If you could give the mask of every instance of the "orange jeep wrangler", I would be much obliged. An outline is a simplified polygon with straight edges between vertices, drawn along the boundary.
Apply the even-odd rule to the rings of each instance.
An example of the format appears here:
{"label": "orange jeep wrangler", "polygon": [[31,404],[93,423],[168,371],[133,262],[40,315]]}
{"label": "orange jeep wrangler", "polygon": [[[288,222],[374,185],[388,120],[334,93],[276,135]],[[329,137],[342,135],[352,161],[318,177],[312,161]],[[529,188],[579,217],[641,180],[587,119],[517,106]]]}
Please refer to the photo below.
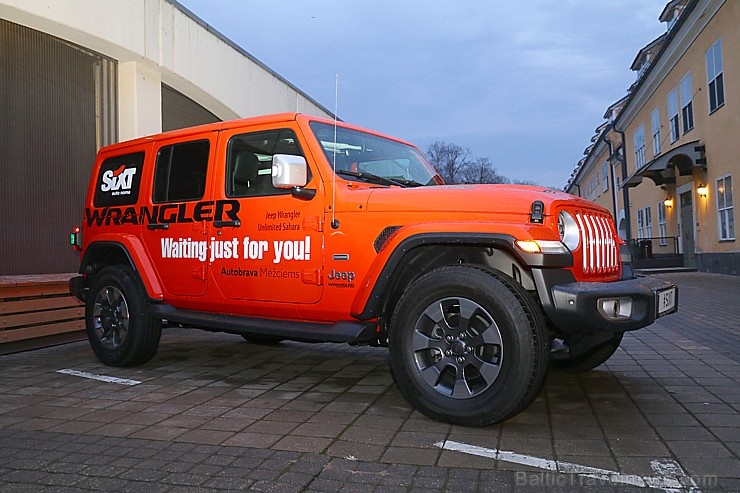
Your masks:
{"label": "orange jeep wrangler", "polygon": [[633,277],[628,253],[607,210],[582,199],[538,186],[446,185],[417,148],[403,141],[343,123],[297,114],[282,114],[206,125],[133,140],[100,149],[87,193],[82,224],[70,240],[81,255],[80,275],[70,280],[70,291],[86,304],[86,330],[95,355],[107,365],[127,366],[145,363],[156,354],[162,326],[182,326],[239,334],[249,341],[272,342],[284,339],[388,346],[391,370],[400,391],[413,406],[432,418],[477,427],[505,420],[524,409],[537,396],[549,366],[582,372],[602,364],[615,352],[625,331],[636,330],[677,309],[677,288],[667,281]]}

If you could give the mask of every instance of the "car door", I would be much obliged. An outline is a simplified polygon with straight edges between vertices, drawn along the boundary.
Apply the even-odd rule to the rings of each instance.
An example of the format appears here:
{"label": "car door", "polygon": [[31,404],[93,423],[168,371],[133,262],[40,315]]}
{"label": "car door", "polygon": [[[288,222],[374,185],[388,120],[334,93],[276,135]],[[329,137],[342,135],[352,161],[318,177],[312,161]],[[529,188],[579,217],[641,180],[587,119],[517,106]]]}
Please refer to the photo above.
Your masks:
{"label": "car door", "polygon": [[157,142],[154,148],[156,155],[151,197],[143,209],[148,217],[142,218],[144,243],[157,268],[157,272],[168,296],[181,297],[196,297],[204,295],[207,287],[208,227],[212,214],[207,192],[210,188],[208,168],[215,154],[217,133],[211,132],[175,141]]}
{"label": "car door", "polygon": [[[238,201],[238,221],[214,221],[211,227],[209,269],[211,278],[223,296],[232,299],[271,302],[316,303],[322,296],[323,242],[323,194],[317,193],[310,199],[297,197],[289,190],[275,188],[272,184],[272,158],[274,154],[304,155],[296,131],[285,122],[278,128],[263,126],[221,131],[217,163],[223,173],[214,185],[214,200],[219,201]],[[317,186],[319,179],[309,177],[307,188]]]}

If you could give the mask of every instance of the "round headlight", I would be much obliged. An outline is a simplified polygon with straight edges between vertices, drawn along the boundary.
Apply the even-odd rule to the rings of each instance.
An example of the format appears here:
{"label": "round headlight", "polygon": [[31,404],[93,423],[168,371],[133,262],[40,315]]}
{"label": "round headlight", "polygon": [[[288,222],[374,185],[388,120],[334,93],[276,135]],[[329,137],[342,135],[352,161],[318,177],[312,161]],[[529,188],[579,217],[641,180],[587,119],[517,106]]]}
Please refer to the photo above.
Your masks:
{"label": "round headlight", "polygon": [[572,251],[575,251],[578,247],[580,243],[580,232],[577,224],[572,215],[565,211],[560,211],[558,218],[558,229],[561,241]]}

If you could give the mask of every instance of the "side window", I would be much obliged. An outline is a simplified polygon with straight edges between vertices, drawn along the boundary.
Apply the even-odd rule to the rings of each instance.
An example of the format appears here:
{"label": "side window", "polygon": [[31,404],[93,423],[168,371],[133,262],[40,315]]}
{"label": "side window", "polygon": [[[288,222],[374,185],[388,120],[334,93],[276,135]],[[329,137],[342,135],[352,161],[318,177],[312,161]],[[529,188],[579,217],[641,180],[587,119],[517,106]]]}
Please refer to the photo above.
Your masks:
{"label": "side window", "polygon": [[94,198],[94,207],[113,206],[135,204],[138,200],[138,196],[144,159],[144,152],[130,154],[108,158],[101,165]]}
{"label": "side window", "polygon": [[683,132],[684,134],[694,128],[693,107],[693,100],[691,72],[688,72],[682,79],[680,82],[680,94],[682,106],[683,128]]}
{"label": "side window", "polygon": [[165,146],[158,151],[155,171],[153,199],[154,203],[186,201],[202,199],[204,195],[210,145],[208,140],[195,141]]}
{"label": "side window", "polygon": [[678,97],[678,93],[675,88],[668,94],[668,110],[670,134],[670,139],[671,143],[675,142],[680,137],[679,128],[679,120]]}
{"label": "side window", "polygon": [[279,189],[272,187],[272,155],[277,154],[304,155],[294,132],[288,129],[281,129],[236,135],[229,140],[227,150],[227,174],[226,193],[228,197],[241,197],[274,195],[290,193],[290,190]]}
{"label": "side window", "polygon": [[722,39],[720,38],[712,45],[706,53],[707,80],[708,84],[709,108],[710,113],[723,106],[725,101],[723,75]]}

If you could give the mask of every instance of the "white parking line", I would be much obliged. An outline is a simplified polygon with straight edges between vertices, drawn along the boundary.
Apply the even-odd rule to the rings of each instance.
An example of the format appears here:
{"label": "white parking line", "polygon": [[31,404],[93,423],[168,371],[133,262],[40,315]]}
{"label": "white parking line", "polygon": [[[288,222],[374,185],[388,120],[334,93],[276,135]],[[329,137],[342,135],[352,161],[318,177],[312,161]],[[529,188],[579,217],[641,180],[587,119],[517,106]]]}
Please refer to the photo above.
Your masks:
{"label": "white parking line", "polygon": [[56,372],[60,373],[79,377],[101,381],[108,383],[113,383],[123,385],[127,385],[131,386],[140,384],[142,382],[134,380],[126,379],[103,375],[97,375],[85,372],[83,372],[71,369],[61,369]]}
{"label": "white parking line", "polygon": [[599,480],[614,484],[628,485],[643,488],[651,488],[663,490],[670,493],[680,493],[684,492],[701,493],[697,485],[692,478],[688,477],[678,463],[672,460],[651,460],[651,467],[656,472],[656,476],[646,476],[628,475],[613,471],[560,461],[535,457],[502,450],[485,448],[447,440],[434,444],[439,448],[528,466],[564,474],[568,473]]}

